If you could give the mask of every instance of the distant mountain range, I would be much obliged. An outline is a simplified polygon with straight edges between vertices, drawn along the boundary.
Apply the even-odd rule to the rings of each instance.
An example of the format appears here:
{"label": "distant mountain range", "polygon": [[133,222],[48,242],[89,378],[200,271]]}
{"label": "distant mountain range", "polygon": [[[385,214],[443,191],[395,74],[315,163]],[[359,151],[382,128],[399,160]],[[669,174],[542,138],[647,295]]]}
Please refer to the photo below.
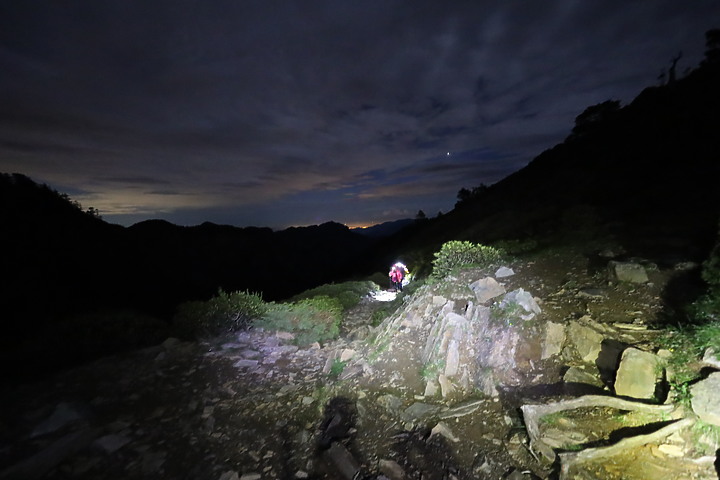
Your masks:
{"label": "distant mountain range", "polygon": [[378,238],[387,237],[393,235],[409,225],[413,224],[416,221],[412,219],[399,219],[401,220],[390,221],[378,224],[373,226],[352,228],[351,231],[372,238]]}
{"label": "distant mountain range", "polygon": [[109,224],[81,210],[66,197],[19,174],[0,174],[0,219],[7,253],[1,278],[0,307],[6,328],[22,333],[26,328],[78,312],[102,309],[136,309],[169,319],[180,302],[208,298],[221,289],[227,291],[246,290],[261,292],[266,300],[279,300],[320,284],[339,280],[349,275],[348,268],[375,240],[351,231],[347,226],[332,222],[316,226],[293,228],[275,232],[268,228],[242,228],[205,223],[195,227],[182,227],[159,220],[144,221],[127,228]]}

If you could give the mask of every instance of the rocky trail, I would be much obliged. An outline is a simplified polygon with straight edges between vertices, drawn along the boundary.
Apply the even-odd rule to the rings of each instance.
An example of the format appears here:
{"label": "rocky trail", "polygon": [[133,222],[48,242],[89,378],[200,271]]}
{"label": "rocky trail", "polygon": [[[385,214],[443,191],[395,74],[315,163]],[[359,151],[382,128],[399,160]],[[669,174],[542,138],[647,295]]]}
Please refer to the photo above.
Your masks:
{"label": "rocky trail", "polygon": [[[264,479],[521,479],[542,478],[593,479],[718,478],[714,440],[691,435],[697,415],[661,399],[665,377],[656,342],[659,332],[653,328],[667,311],[667,286],[694,267],[683,263],[661,268],[640,261],[612,263],[610,254],[603,262],[570,252],[558,252],[489,271],[473,268],[404,296],[399,307],[380,324],[373,327],[373,313],[386,304],[368,296],[347,316],[338,341],[298,349],[290,333],[253,330],[194,343],[169,339],[157,347],[103,359],[35,383],[5,389],[0,402],[0,479],[111,479],[124,478],[237,480]],[[705,419],[717,412],[718,391],[710,384]]]}

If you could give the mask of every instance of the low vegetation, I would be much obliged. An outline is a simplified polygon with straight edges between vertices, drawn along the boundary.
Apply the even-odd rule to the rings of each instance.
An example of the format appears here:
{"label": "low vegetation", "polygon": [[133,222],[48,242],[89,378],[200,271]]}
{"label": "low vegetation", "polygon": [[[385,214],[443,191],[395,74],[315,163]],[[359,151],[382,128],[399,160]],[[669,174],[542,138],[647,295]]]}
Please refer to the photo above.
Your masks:
{"label": "low vegetation", "polygon": [[343,310],[348,310],[356,306],[364,296],[373,291],[377,291],[380,288],[376,282],[372,281],[348,281],[350,282],[335,283],[322,285],[305,291],[292,298],[291,301],[297,301],[321,296],[334,298],[340,302]]}
{"label": "low vegetation", "polygon": [[720,354],[720,243],[719,241],[710,256],[703,264],[702,277],[708,285],[707,292],[689,307],[689,324],[669,329],[662,339],[662,346],[673,353],[667,363],[674,374],[671,383],[677,397],[683,398],[689,396],[688,384],[700,376],[698,363],[708,349],[712,349],[716,355]]}
{"label": "low vegetation", "polygon": [[253,327],[293,333],[297,345],[307,345],[317,342],[325,342],[337,337],[344,312],[356,306],[365,295],[380,288],[376,283],[369,281],[355,281],[335,284],[326,284],[306,291],[285,302],[264,302],[259,294],[238,291],[230,293],[220,290],[217,295],[207,301],[192,301],[181,304],[174,318],[173,325],[176,335],[188,339],[196,339],[240,330]]}
{"label": "low vegetation", "polygon": [[253,320],[262,316],[267,312],[268,306],[259,294],[239,291],[230,293],[219,290],[216,296],[207,301],[192,301],[183,303],[179,306],[173,322],[177,335],[183,338],[192,339],[240,330],[250,325]]}
{"label": "low vegetation", "polygon": [[485,267],[500,262],[503,258],[504,252],[497,248],[474,243],[467,241],[449,241],[442,245],[441,249],[434,254],[433,269],[431,277],[435,279],[440,279],[450,274],[457,269],[470,266],[481,267]]}
{"label": "low vegetation", "polygon": [[295,343],[302,346],[310,345],[315,342],[324,342],[337,337],[342,317],[342,304],[338,299],[326,296],[315,296],[315,297],[303,299],[296,302],[273,304],[263,316],[255,320],[254,326],[271,330],[290,332],[295,335]]}

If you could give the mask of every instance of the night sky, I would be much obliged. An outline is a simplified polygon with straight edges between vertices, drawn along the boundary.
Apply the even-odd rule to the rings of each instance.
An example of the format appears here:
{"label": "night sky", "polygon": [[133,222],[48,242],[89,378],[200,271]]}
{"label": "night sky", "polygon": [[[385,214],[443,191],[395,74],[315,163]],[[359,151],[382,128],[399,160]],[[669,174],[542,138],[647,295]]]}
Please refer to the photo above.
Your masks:
{"label": "night sky", "polygon": [[613,98],[627,104],[645,87],[659,84],[658,76],[681,50],[678,75],[702,61],[705,31],[720,27],[719,0],[612,0],[382,1],[115,0],[0,0],[0,173],[21,172],[98,211],[106,221],[126,225],[157,217],[183,226],[209,222],[242,226],[286,227],[336,221],[353,226],[414,217],[421,208],[429,217],[453,207],[459,188],[493,184],[568,136],[577,115],[588,106]]}

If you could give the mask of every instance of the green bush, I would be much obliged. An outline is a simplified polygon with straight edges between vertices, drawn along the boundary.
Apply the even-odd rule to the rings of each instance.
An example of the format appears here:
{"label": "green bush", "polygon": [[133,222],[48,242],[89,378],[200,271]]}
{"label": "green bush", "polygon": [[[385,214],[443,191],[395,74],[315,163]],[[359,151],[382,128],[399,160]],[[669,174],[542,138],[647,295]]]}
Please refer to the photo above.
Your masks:
{"label": "green bush", "polygon": [[489,266],[500,261],[503,255],[502,251],[496,248],[473,243],[468,241],[450,241],[442,245],[441,250],[435,253],[435,258],[433,262],[433,271],[432,276],[436,278],[442,278],[449,274],[456,268],[467,266],[475,266],[484,267]]}
{"label": "green bush", "polygon": [[336,299],[341,305],[343,310],[348,310],[356,306],[365,295],[372,291],[378,290],[379,286],[375,283],[371,281],[350,281],[337,284],[325,284],[303,292],[290,299],[294,301],[319,297],[328,297]]}
{"label": "green bush", "polygon": [[325,296],[317,296],[304,299],[291,303],[273,304],[262,317],[253,322],[255,326],[273,330],[290,332],[295,335],[295,343],[301,346],[305,346],[317,342],[322,342],[338,337],[343,307],[338,299]]}
{"label": "green bush", "polygon": [[266,312],[268,307],[259,294],[237,291],[230,294],[220,290],[216,296],[205,302],[201,301],[192,301],[184,303],[179,306],[173,321],[174,327],[178,336],[191,339],[240,330],[249,326],[253,320],[260,317]]}

